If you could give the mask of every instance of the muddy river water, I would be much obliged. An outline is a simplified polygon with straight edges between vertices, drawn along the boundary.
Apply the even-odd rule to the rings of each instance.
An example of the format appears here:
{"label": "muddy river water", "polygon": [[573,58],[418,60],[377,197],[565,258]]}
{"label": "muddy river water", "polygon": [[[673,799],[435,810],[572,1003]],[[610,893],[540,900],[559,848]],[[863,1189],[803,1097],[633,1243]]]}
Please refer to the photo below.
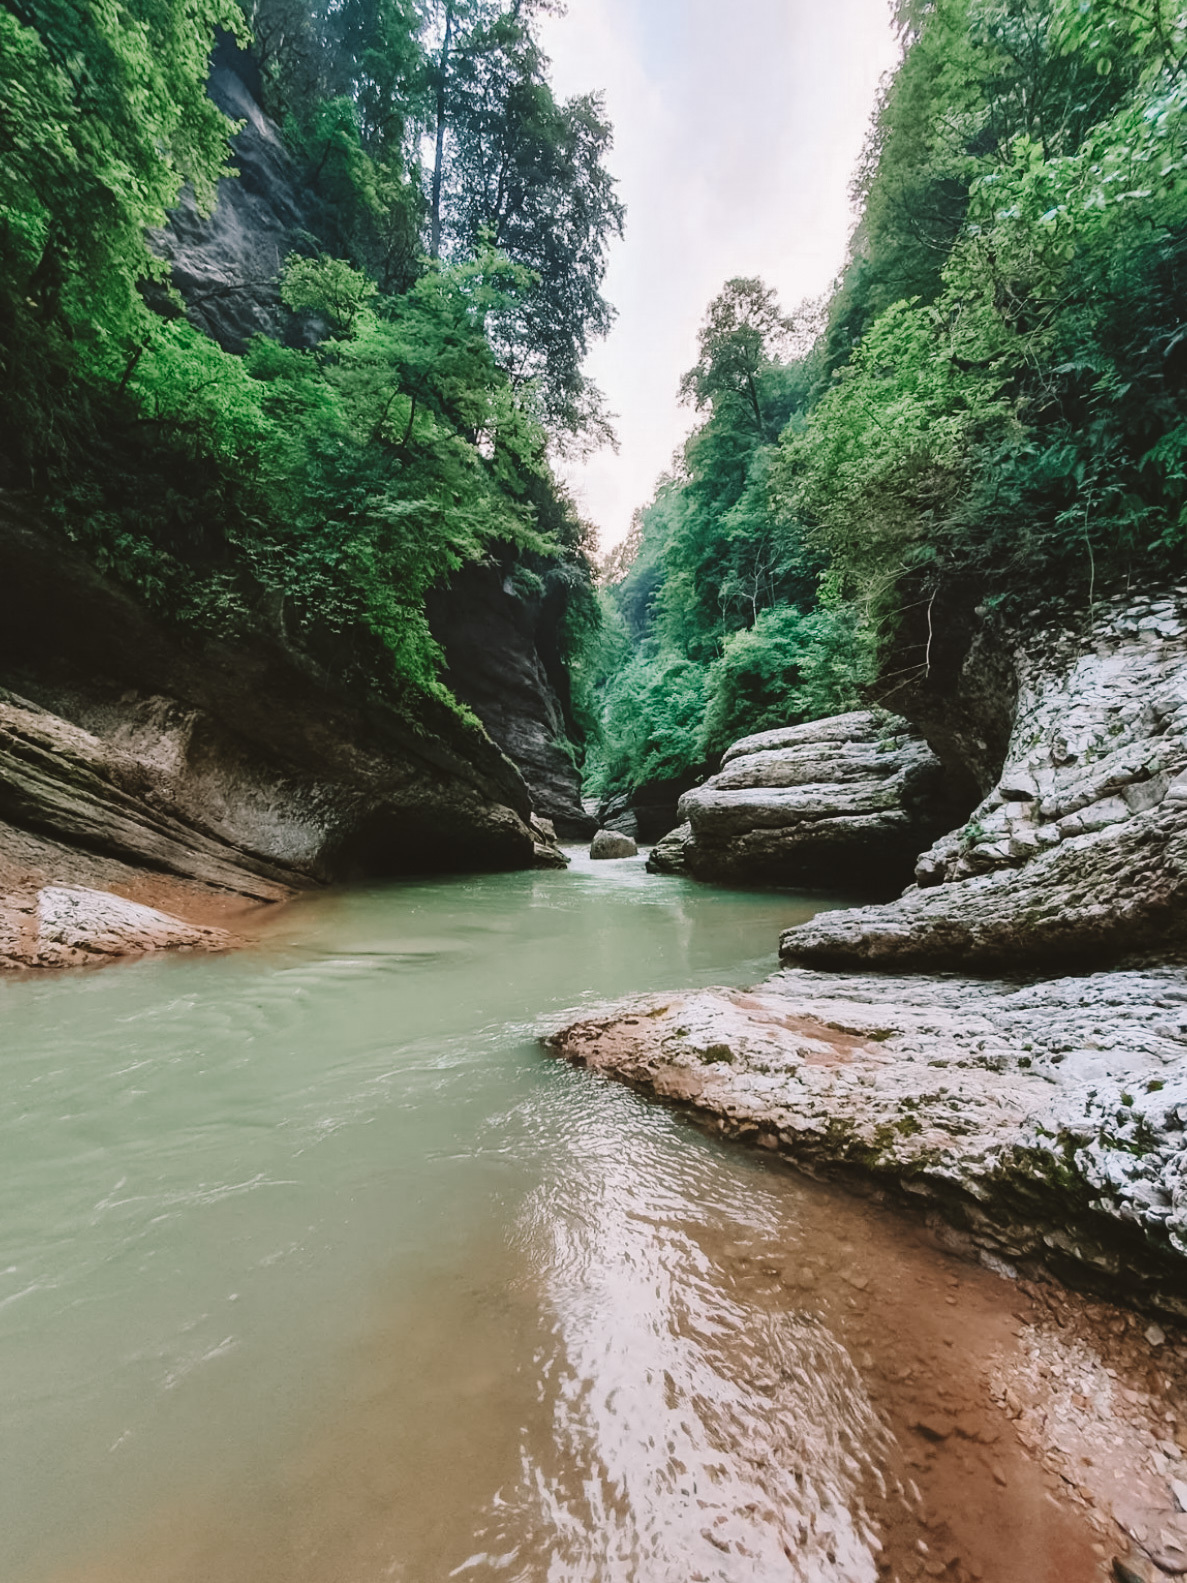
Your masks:
{"label": "muddy river water", "polygon": [[644,873],[641,863],[578,860],[569,872],[416,881],[311,899],[285,910],[258,948],[226,957],[145,960],[107,970],[0,984],[0,1408],[0,1576],[8,1583],[486,1583],[742,1583],[749,1580],[849,1583],[912,1577],[1078,1583],[1105,1575],[1106,1535],[1023,1445],[992,1384],[1031,1323],[1015,1285],[947,1253],[921,1224],[696,1131],[686,1119],[551,1058],[537,1042],[541,1018],[639,990],[753,982],[771,969],[778,930],[821,904],[796,897],[714,891]]}

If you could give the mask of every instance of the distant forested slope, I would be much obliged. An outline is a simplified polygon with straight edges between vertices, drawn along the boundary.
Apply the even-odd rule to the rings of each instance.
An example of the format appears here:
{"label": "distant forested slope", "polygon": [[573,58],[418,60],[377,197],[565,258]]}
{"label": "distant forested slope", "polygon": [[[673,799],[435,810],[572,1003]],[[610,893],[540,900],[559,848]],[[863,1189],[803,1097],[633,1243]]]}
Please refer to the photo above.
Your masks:
{"label": "distant forested slope", "polygon": [[862,212],[843,274],[826,302],[786,318],[761,281],[732,280],[710,308],[683,394],[704,417],[608,574],[605,628],[584,669],[587,707],[604,725],[595,782],[609,792],[689,772],[741,733],[850,707],[874,678],[892,703],[906,626],[920,633],[901,683],[927,670],[933,616],[959,587],[967,607],[1030,606],[1061,597],[1086,610],[1109,582],[1164,576],[1183,564],[1187,475],[1187,13],[1157,0],[907,0],[897,9],[904,59],[882,96],[855,189]]}

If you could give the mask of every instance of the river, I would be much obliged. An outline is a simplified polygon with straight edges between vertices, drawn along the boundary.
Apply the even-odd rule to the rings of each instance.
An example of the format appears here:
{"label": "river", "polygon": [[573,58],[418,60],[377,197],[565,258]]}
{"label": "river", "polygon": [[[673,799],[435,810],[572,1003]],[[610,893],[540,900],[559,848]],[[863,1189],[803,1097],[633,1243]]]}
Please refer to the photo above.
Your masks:
{"label": "river", "polygon": [[1059,1513],[1032,1467],[976,1417],[961,1435],[911,1437],[921,1399],[957,1413],[984,1356],[1010,1345],[1010,1284],[949,1257],[917,1226],[748,1151],[709,1140],[678,1115],[551,1058],[538,1043],[540,1018],[637,991],[756,980],[772,969],[777,932],[822,904],[788,895],[718,891],[644,873],[641,861],[593,864],[579,855],[569,871],[413,881],[310,898],[286,908],[254,949],[220,957],[151,958],[105,970],[0,983],[0,1171],[0,1575],[9,1583],[484,1583],[875,1582],[880,1576],[1018,1577],[1075,1583],[1098,1574],[1085,1527]]}

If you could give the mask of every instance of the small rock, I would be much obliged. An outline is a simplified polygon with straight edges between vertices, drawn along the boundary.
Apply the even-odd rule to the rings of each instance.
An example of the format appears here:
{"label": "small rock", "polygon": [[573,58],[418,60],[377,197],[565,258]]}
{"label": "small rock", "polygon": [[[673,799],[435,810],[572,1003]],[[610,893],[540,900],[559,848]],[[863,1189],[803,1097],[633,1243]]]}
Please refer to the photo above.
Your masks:
{"label": "small rock", "polygon": [[1180,1511],[1187,1513],[1187,1481],[1179,1479],[1170,1479],[1170,1486],[1176,1503]]}
{"label": "small rock", "polygon": [[1162,1346],[1166,1340],[1166,1334],[1159,1324],[1152,1322],[1145,1331],[1145,1337],[1150,1346],[1154,1348]]}
{"label": "small rock", "polygon": [[928,1415],[917,1418],[911,1426],[927,1440],[937,1442],[949,1438],[954,1432],[956,1427],[953,1421],[940,1415]]}

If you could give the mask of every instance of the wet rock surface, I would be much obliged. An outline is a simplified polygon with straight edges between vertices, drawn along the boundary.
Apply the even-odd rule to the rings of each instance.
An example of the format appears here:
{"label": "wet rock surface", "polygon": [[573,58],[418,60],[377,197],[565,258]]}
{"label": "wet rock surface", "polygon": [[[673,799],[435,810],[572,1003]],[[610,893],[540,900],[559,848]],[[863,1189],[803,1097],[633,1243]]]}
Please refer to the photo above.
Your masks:
{"label": "wet rock surface", "polygon": [[0,897],[0,969],[79,967],[114,958],[163,950],[221,950],[234,942],[227,930],[197,925],[110,893],[74,886],[46,886],[37,891]]}
{"label": "wet rock surface", "polygon": [[634,1002],[551,1036],[564,1057],[710,1115],[717,1130],[784,1152],[811,1169],[848,1171],[883,1183],[944,1216],[973,1251],[999,1269],[1047,1269],[1079,1285],[1132,1296],[1158,1311],[1187,1318],[1187,970],[1168,968],[1017,984],[930,977],[837,976],[805,971],[782,972],[752,992],[713,990]]}
{"label": "wet rock surface", "polygon": [[965,824],[936,842],[917,862],[919,889],[884,907],[829,914],[783,936],[783,959],[806,964],[994,969],[1048,962],[1115,959],[1133,950],[1180,950],[1187,934],[1187,590],[1143,601],[1121,596],[1081,633],[1062,631],[1017,650],[1018,700],[1009,750],[997,783]]}
{"label": "wet rock surface", "polygon": [[702,879],[766,883],[850,886],[866,891],[897,890],[909,878],[918,849],[953,822],[941,765],[924,741],[901,719],[877,710],[866,710],[755,735],[731,745],[719,773],[680,798],[679,818],[691,826],[691,837],[682,843],[685,870]]}

